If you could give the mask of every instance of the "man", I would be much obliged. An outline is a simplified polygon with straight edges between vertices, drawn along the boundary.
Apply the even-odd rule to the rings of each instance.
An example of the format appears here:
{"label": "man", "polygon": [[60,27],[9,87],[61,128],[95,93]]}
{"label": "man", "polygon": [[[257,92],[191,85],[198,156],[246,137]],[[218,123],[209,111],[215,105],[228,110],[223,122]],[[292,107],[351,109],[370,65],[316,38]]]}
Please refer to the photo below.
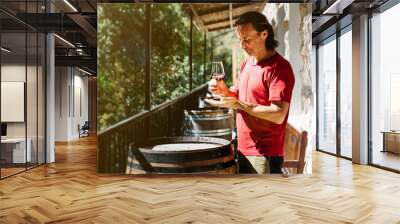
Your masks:
{"label": "man", "polygon": [[274,37],[274,32],[266,17],[262,14],[258,12],[248,12],[241,15],[235,23],[236,30],[242,48],[248,55],[247,59],[242,63],[240,74],[231,91],[222,80],[210,82],[210,90],[215,93],[222,96],[220,101],[214,100],[206,100],[212,105],[220,107],[237,109],[237,117],[238,145],[240,173],[281,173],[284,153],[284,147],[285,129],[288,117],[291,98],[295,80],[291,66],[280,54],[274,51],[278,44]]}

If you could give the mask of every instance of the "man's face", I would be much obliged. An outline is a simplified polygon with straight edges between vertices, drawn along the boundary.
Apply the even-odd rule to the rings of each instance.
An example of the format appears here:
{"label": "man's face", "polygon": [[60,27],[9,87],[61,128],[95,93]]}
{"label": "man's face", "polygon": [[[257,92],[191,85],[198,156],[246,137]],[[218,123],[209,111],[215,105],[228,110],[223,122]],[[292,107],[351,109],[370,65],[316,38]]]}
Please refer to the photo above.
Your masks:
{"label": "man's face", "polygon": [[261,51],[265,49],[265,41],[268,35],[268,31],[258,32],[254,29],[253,25],[249,23],[250,24],[245,24],[237,26],[236,31],[237,34],[240,41],[241,48],[248,54],[251,56],[255,56],[256,55]]}

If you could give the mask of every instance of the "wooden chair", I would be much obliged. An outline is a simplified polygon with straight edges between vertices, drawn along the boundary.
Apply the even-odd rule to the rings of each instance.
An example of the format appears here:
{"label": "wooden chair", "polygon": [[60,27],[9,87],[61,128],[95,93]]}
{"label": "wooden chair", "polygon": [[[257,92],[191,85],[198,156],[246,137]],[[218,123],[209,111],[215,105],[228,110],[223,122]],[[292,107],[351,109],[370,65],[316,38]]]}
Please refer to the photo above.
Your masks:
{"label": "wooden chair", "polygon": [[90,136],[89,135],[90,126],[89,121],[85,121],[84,125],[80,126],[80,124],[78,124],[78,130],[79,138],[84,137]]}
{"label": "wooden chair", "polygon": [[298,174],[302,174],[304,170],[305,162],[305,155],[307,146],[308,138],[308,133],[305,131],[301,132],[299,131],[288,123],[286,128],[285,143],[285,154],[283,166],[284,173],[290,168],[296,168]]}

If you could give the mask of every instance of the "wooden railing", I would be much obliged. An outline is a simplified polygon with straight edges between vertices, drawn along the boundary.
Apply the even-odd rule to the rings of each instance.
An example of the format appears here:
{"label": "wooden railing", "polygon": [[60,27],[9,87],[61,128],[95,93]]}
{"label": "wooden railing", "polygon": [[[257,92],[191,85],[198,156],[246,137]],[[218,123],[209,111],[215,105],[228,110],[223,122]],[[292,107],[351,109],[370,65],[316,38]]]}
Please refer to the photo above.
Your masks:
{"label": "wooden railing", "polygon": [[144,143],[150,138],[168,136],[179,136],[183,134],[182,125],[184,118],[184,110],[198,107],[198,97],[205,94],[207,90],[207,84],[205,84],[175,99],[162,104],[148,111],[145,111],[126,119],[99,132],[97,142],[97,171],[103,173],[121,173],[125,172],[129,144],[133,142],[136,144],[140,144]]}

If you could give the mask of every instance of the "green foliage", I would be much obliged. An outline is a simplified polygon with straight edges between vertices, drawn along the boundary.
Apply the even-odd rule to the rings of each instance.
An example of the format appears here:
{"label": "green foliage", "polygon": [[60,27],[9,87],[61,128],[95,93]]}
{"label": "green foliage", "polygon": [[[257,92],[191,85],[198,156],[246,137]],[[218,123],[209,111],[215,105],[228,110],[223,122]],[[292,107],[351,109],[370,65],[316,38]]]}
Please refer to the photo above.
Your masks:
{"label": "green foliage", "polygon": [[[204,83],[204,33],[199,31],[195,25],[193,28],[193,45],[192,49],[193,59],[193,88],[199,86]],[[206,72],[206,79],[208,79],[208,75]]]}
{"label": "green foliage", "polygon": [[[116,4],[99,4],[98,11],[98,124],[100,130],[138,113],[144,110],[145,96],[145,61],[146,27],[145,4]],[[151,105],[155,106],[172,99],[176,98],[189,90],[190,21],[190,17],[182,9],[182,4],[153,4],[151,8],[152,20],[151,47]],[[193,89],[203,83],[204,65],[204,33],[198,30],[196,26],[193,26],[192,52],[193,56]],[[213,54],[224,61],[227,76],[231,75],[231,57],[230,46],[220,40],[217,48]],[[210,63],[211,57],[210,34],[207,41],[207,52],[206,63]],[[210,76],[206,71],[206,82]]]}
{"label": "green foliage", "polygon": [[144,107],[144,56],[145,26],[144,5],[122,4],[103,4],[98,7],[98,110],[98,120],[99,128],[102,129],[123,119],[141,111]]}
{"label": "green foliage", "polygon": [[239,49],[239,44],[234,30],[230,30],[223,30],[213,33],[215,34],[211,37],[213,44],[212,43],[213,51],[213,61],[222,61],[224,65],[224,68],[226,75],[225,81],[229,87],[230,86],[233,85],[232,70],[233,65],[232,64],[232,46],[236,46],[237,50],[236,59],[237,63],[235,69],[238,76],[239,74],[241,64],[245,58],[245,54],[243,50]]}
{"label": "green foliage", "polygon": [[151,73],[152,83],[151,87],[152,91],[152,107],[171,99],[175,98],[189,90],[189,68],[190,24],[190,19],[182,12],[180,4],[155,4],[152,8],[152,52],[151,65],[152,69]]}

